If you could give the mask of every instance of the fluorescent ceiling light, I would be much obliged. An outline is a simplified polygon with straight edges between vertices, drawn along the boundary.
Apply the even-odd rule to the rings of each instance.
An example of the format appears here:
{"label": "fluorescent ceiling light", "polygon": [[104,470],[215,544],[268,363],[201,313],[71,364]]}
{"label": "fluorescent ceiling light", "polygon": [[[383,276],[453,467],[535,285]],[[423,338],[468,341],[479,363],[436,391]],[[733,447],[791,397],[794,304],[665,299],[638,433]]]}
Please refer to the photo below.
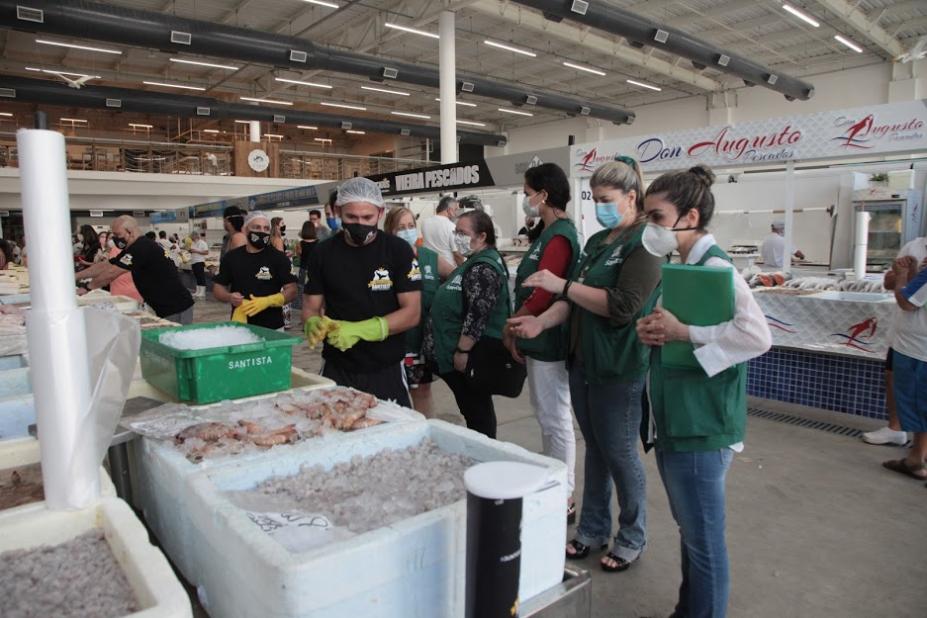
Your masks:
{"label": "fluorescent ceiling light", "polygon": [[317,131],[318,127],[317,126],[303,125],[297,125],[297,128],[300,129]]}
{"label": "fluorescent ceiling light", "polygon": [[535,57],[538,55],[536,53],[523,49],[507,45],[493,41],[489,40],[484,40],[484,44],[486,45],[505,50],[531,57]]}
{"label": "fluorescent ceiling light", "polygon": [[627,79],[626,82],[630,84],[654,91],[662,91],[662,88],[649,84],[631,79]]}
{"label": "fluorescent ceiling light", "polygon": [[436,39],[440,39],[439,35],[425,31],[417,29],[386,22],[383,26],[390,28],[431,38]]}
{"label": "fluorescent ceiling light", "polygon": [[252,102],[274,104],[279,105],[292,106],[294,102],[279,100],[260,98],[248,97],[240,96],[240,100]]}
{"label": "fluorescent ceiling light", "polygon": [[[469,102],[463,101],[456,101],[456,105],[464,106],[469,107],[477,107],[477,104]],[[434,100],[440,102],[441,98],[437,97]]]}
{"label": "fluorescent ceiling light", "polygon": [[324,138],[314,138],[314,141],[318,142],[327,143],[332,143],[333,140],[332,139]]}
{"label": "fluorescent ceiling light", "polygon": [[251,121],[245,120],[235,120],[234,122],[238,124],[250,124]]}
{"label": "fluorescent ceiling light", "polygon": [[147,124],[133,123],[129,123],[129,126],[133,128],[139,128],[150,129],[154,128],[153,125]]}
{"label": "fluorescent ceiling light", "polygon": [[601,76],[606,76],[605,72],[595,69],[576,64],[569,62],[565,61],[561,63],[567,67]]}
{"label": "fluorescent ceiling light", "polygon": [[89,122],[86,119],[68,118],[63,117],[59,120],[63,122],[80,123],[85,123]]}
{"label": "fluorescent ceiling light", "polygon": [[75,49],[117,55],[122,55],[122,51],[118,50],[88,46],[74,44],[37,38],[35,41],[41,44]]}
{"label": "fluorescent ceiling light", "polygon": [[366,132],[362,130],[346,130],[345,132],[349,134],[364,135],[366,134]]}
{"label": "fluorescent ceiling light", "polygon": [[302,0],[305,2],[325,7],[335,9],[341,8],[339,5],[321,0]]}
{"label": "fluorescent ceiling light", "polygon": [[92,75],[73,72],[61,71],[31,67],[24,67],[26,71],[39,72],[55,75],[64,76],[71,76],[79,78],[100,79],[102,78],[96,75]]}
{"label": "fluorescent ceiling light", "polygon": [[0,116],[5,117],[12,117],[13,115],[12,113],[6,112],[0,112]]}
{"label": "fluorescent ceiling light", "polygon": [[408,112],[391,111],[390,113],[393,115],[420,119],[427,120],[431,119],[430,115],[412,113]]}
{"label": "fluorescent ceiling light", "polygon": [[367,86],[361,86],[360,89],[371,91],[397,95],[402,96],[410,96],[409,92]]}
{"label": "fluorescent ceiling light", "polygon": [[367,107],[337,103],[331,102],[327,102],[323,101],[319,105],[331,107],[354,110],[361,111],[367,111]]}
{"label": "fluorescent ceiling light", "polygon": [[504,108],[498,108],[498,111],[515,115],[519,115],[524,116],[533,117],[532,113],[515,110]]}
{"label": "fluorescent ceiling light", "polygon": [[783,4],[782,9],[790,13],[803,21],[816,28],[820,26],[819,22],[810,16],[796,8],[788,4]]}
{"label": "fluorescent ceiling light", "polygon": [[286,78],[275,77],[275,81],[285,83],[308,86],[311,87],[327,89],[332,89],[333,86],[326,84],[311,82],[304,81]]}
{"label": "fluorescent ceiling light", "polygon": [[203,129],[202,131],[205,133],[216,134],[220,133],[220,130],[214,129]]}
{"label": "fluorescent ceiling light", "polygon": [[285,137],[284,136],[280,134],[265,133],[263,134],[265,137],[272,138],[277,138],[282,139]]}
{"label": "fluorescent ceiling light", "polygon": [[485,127],[486,125],[485,123],[463,120],[456,120],[457,124],[466,125],[470,126]]}
{"label": "fluorescent ceiling light", "polygon": [[197,61],[178,58],[171,57],[169,58],[170,62],[213,68],[229,70],[238,70],[242,67],[231,65],[226,65],[201,61]]}
{"label": "fluorescent ceiling light", "polygon": [[835,35],[834,39],[854,51],[861,54],[864,50],[858,45],[852,41],[840,35]]}
{"label": "fluorescent ceiling light", "polygon": [[147,81],[142,81],[143,84],[161,87],[165,87],[182,89],[196,91],[205,91],[206,89],[202,87],[191,86],[180,84],[167,83],[163,82]]}

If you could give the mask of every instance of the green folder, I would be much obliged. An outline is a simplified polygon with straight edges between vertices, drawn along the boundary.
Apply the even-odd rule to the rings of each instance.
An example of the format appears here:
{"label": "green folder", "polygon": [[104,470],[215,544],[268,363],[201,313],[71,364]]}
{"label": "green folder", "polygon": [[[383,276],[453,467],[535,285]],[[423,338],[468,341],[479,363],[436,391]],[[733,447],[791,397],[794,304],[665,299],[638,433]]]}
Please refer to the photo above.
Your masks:
{"label": "green folder", "polygon": [[[732,320],[734,315],[734,269],[714,267],[673,264],[664,264],[662,268],[662,306],[678,318],[682,323],[692,326],[710,326]],[[667,342],[663,347],[661,355],[663,366],[684,369],[702,369],[694,355],[694,347],[691,342]]]}

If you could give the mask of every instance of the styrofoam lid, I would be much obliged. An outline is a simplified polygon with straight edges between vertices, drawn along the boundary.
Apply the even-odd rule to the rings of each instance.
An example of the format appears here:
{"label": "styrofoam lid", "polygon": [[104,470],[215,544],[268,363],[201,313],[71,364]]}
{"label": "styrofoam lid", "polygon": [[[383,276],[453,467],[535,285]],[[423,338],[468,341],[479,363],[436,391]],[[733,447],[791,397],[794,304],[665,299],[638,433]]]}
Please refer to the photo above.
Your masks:
{"label": "styrofoam lid", "polygon": [[479,497],[496,500],[518,499],[541,489],[547,479],[547,470],[539,466],[517,462],[507,461],[496,461],[478,464],[471,467],[465,472],[464,479],[466,489],[471,493]]}

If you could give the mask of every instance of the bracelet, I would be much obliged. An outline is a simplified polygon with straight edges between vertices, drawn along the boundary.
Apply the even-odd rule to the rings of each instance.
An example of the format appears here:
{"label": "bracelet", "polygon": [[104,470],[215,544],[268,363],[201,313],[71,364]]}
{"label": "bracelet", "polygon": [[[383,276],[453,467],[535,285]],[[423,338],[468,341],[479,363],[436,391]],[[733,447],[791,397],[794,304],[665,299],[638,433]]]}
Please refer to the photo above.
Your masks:
{"label": "bracelet", "polygon": [[564,286],[563,290],[560,297],[566,300],[569,300],[568,295],[569,288],[570,288],[573,282],[573,280],[567,280]]}
{"label": "bracelet", "polygon": [[466,355],[470,353],[470,350],[464,350],[458,347],[456,348],[455,349],[455,353],[458,353]]}

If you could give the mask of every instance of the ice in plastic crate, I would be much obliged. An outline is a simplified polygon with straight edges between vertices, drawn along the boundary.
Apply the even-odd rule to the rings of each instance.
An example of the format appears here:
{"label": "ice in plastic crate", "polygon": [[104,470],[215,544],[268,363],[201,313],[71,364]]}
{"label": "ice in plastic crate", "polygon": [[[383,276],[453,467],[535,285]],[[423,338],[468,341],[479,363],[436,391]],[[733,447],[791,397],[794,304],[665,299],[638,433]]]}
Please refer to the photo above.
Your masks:
{"label": "ice in plastic crate", "polygon": [[116,559],[126,576],[141,610],[129,615],[133,618],[190,618],[192,614],[189,598],[161,552],[149,543],[147,531],[128,506],[118,498],[103,498],[94,507],[76,511],[55,511],[41,510],[19,511],[15,509],[0,512],[0,552],[31,548],[43,545],[55,545],[63,543],[93,529],[101,529]]}
{"label": "ice in plastic crate", "polygon": [[[563,463],[440,421],[397,424],[388,430],[324,444],[306,442],[247,462],[236,461],[197,473],[178,492],[189,491],[188,509],[192,519],[190,542],[196,549],[197,583],[201,598],[212,618],[251,617],[255,616],[332,618],[348,616],[371,618],[456,618],[464,614],[466,551],[466,499],[305,553],[291,553],[249,519],[245,511],[232,504],[222,492],[249,489],[270,478],[296,474],[302,466],[320,464],[327,468],[355,457],[412,446],[429,437],[444,451],[464,454],[478,461],[512,460],[545,467],[552,484],[524,500],[520,589],[520,598],[527,599],[562,582],[566,536],[566,468]],[[235,569],[217,567],[234,563]]]}
{"label": "ice in plastic crate", "polygon": [[[301,338],[294,337],[269,329],[231,322],[199,325],[143,330],[140,351],[142,374],[147,381],[177,400],[203,404],[290,389],[290,372],[292,361],[292,347],[302,342]],[[159,338],[162,333],[180,330],[207,330],[219,326],[235,326],[249,330],[261,337],[262,342],[197,350],[179,350],[160,343]]]}

